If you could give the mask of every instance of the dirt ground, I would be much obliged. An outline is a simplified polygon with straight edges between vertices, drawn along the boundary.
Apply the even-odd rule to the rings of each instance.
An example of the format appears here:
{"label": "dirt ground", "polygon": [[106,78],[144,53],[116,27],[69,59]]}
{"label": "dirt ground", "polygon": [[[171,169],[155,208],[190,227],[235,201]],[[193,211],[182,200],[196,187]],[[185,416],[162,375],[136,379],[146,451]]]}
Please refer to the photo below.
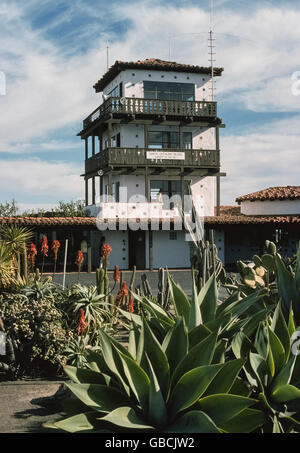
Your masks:
{"label": "dirt ground", "polygon": [[32,381],[0,382],[0,398],[1,404],[0,433],[31,433],[54,432],[51,430],[47,430],[42,427],[43,423],[49,420],[60,418],[60,406],[58,400],[50,398],[60,389],[62,381],[49,381],[32,380]]}

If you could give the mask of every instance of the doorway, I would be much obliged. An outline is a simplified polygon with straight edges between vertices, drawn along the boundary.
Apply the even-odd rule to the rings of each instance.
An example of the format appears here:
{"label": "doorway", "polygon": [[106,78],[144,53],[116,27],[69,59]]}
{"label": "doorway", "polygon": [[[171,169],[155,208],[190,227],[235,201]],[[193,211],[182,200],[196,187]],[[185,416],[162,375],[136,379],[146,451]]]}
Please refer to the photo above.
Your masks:
{"label": "doorway", "polygon": [[145,269],[146,265],[146,250],[145,231],[141,230],[135,231],[129,230],[128,235],[129,233],[129,267],[132,269],[135,264],[137,269],[141,270]]}

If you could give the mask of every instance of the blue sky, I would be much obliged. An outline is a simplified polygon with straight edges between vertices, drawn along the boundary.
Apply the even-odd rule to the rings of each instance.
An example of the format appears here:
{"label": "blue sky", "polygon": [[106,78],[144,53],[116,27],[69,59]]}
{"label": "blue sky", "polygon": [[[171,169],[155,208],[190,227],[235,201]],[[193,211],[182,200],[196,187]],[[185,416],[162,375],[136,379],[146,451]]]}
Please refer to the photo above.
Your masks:
{"label": "blue sky", "polygon": [[[129,1],[77,0],[69,1],[5,0],[0,3],[0,70],[6,74],[7,86],[6,96],[0,96],[0,203],[15,198],[21,208],[49,207],[59,201],[83,198],[83,182],[79,175],[83,172],[83,144],[76,135],[81,128],[82,120],[102,102],[91,87],[106,69],[106,42],[109,41],[110,65],[117,59],[127,61],[154,57],[168,59],[169,39],[171,35],[171,59],[180,62],[203,65],[208,65],[207,35],[210,18],[210,2],[198,0]],[[300,116],[300,97],[292,94],[292,74],[300,70],[299,48],[300,42],[300,3],[295,1],[240,1],[215,0],[216,64],[225,68],[224,76],[217,80],[216,91],[220,114],[227,127],[221,131],[222,164],[227,176],[222,182],[222,204],[233,204],[237,196],[274,185],[299,184]]]}

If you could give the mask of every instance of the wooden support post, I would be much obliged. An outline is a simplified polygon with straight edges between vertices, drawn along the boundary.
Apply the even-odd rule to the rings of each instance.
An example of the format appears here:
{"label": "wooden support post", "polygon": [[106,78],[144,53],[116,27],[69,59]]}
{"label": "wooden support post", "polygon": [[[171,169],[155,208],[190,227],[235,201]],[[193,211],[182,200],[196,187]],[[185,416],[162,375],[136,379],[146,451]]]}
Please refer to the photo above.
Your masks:
{"label": "wooden support post", "polygon": [[95,175],[92,179],[92,205],[95,205],[96,195],[95,180]]}
{"label": "wooden support post", "polygon": [[146,165],[145,170],[145,197],[147,202],[150,202],[149,195],[149,179],[148,172],[148,168]]}
{"label": "wooden support post", "polygon": [[88,178],[86,178],[85,181],[85,205],[88,206],[89,202],[89,198],[88,183]]}
{"label": "wooden support post", "polygon": [[108,202],[112,202],[112,175],[110,171],[108,174]]}
{"label": "wooden support post", "polygon": [[152,271],[153,271],[153,234],[152,230],[149,230],[149,270]]}
{"label": "wooden support post", "polygon": [[112,124],[110,120],[108,123],[108,137],[107,142],[108,140],[108,146],[106,147],[110,148],[111,146],[112,130]]}
{"label": "wooden support post", "polygon": [[88,138],[85,138],[85,160],[87,160],[89,156],[88,155]]}
{"label": "wooden support post", "polygon": [[220,143],[219,132],[219,128],[218,125],[215,129],[216,139],[216,150],[219,151],[220,149]]}
{"label": "wooden support post", "polygon": [[96,155],[95,154],[95,135],[93,135],[92,138],[92,156]]}
{"label": "wooden support post", "polygon": [[184,176],[183,169],[182,169],[180,177],[181,192],[182,206],[182,212],[184,215],[184,197],[185,193],[184,188],[185,188],[184,181]]}
{"label": "wooden support post", "polygon": [[92,269],[92,255],[91,238],[91,231],[88,231],[87,240],[87,269],[88,273],[91,273]]}
{"label": "wooden support post", "polygon": [[148,130],[148,126],[146,123],[144,126],[144,145],[147,150],[149,142]]}
{"label": "wooden support post", "polygon": [[183,130],[181,124],[179,127],[179,148],[182,149],[184,148],[183,139]]}
{"label": "wooden support post", "polygon": [[217,212],[217,216],[220,216],[220,184],[220,175],[217,175],[216,178],[216,196]]}

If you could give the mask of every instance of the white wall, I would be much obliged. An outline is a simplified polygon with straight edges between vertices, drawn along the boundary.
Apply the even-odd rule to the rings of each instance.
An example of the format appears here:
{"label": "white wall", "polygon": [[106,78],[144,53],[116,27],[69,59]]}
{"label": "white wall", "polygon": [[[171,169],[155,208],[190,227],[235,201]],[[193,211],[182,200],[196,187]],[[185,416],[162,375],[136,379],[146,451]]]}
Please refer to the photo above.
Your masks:
{"label": "white wall", "polygon": [[153,264],[154,268],[164,267],[173,268],[186,268],[190,267],[190,254],[189,243],[185,239],[185,231],[177,231],[177,240],[170,240],[170,232],[166,231],[153,231]]}
{"label": "white wall", "polygon": [[287,215],[300,214],[300,200],[276,200],[272,201],[245,201],[241,202],[241,213],[247,215]]}
{"label": "white wall", "polygon": [[107,230],[103,231],[92,232],[92,238],[91,236],[92,246],[92,260],[93,266],[99,267],[100,251],[100,245],[101,237],[104,236],[106,244],[110,244],[112,248],[111,254],[109,258],[109,269],[113,270],[115,265],[118,265],[121,270],[128,269],[129,265],[128,258],[129,254],[128,249],[128,231],[111,231]]}
{"label": "white wall", "polygon": [[123,95],[127,97],[133,97],[142,98],[144,97],[143,86],[143,81],[157,81],[166,82],[189,83],[195,84],[195,100],[203,101],[202,100],[210,101],[212,96],[211,93],[211,77],[207,74],[182,73],[178,72],[152,70],[134,69],[128,69],[123,71],[110,83],[109,83],[102,92],[106,95],[112,91],[119,83],[123,83],[124,90]]}

